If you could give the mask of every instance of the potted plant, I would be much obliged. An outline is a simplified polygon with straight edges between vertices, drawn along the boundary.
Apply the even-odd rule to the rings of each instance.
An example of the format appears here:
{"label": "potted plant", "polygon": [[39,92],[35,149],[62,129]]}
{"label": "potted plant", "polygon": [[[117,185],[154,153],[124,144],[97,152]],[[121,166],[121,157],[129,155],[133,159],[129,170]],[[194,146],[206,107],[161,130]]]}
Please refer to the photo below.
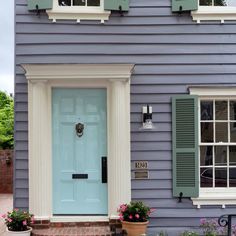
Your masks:
{"label": "potted plant", "polygon": [[12,236],[30,236],[32,229],[30,226],[31,222],[32,224],[34,220],[33,217],[33,215],[28,213],[28,212],[16,209],[15,208],[12,212],[8,212],[8,213],[1,216],[5,219],[5,223],[7,227],[6,232],[7,230],[7,235]]}
{"label": "potted plant", "polygon": [[152,210],[142,202],[131,202],[128,204],[122,204],[118,209],[119,216],[122,224],[122,229],[126,230],[128,236],[139,236],[146,233],[147,226],[149,222],[149,217],[151,213],[154,210]]}

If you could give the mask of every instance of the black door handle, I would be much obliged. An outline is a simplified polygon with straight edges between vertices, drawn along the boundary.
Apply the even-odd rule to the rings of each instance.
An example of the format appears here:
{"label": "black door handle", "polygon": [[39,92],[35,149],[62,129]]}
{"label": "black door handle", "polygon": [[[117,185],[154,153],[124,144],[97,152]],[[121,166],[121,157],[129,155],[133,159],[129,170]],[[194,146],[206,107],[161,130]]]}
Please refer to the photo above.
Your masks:
{"label": "black door handle", "polygon": [[102,173],[102,183],[107,183],[107,157],[102,157],[101,159]]}
{"label": "black door handle", "polygon": [[72,174],[72,179],[88,179],[88,174]]}

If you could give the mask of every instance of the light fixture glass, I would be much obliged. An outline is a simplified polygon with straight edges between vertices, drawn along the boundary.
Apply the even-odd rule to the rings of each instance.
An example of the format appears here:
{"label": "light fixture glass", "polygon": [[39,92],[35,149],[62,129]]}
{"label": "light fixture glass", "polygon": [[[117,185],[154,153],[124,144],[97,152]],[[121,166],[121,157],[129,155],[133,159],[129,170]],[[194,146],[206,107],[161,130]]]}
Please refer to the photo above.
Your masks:
{"label": "light fixture glass", "polygon": [[151,130],[155,129],[155,127],[152,121],[152,107],[148,105],[146,107],[145,105],[142,109],[142,115],[143,121],[142,119],[143,124],[142,122],[142,127],[139,129],[144,130]]}

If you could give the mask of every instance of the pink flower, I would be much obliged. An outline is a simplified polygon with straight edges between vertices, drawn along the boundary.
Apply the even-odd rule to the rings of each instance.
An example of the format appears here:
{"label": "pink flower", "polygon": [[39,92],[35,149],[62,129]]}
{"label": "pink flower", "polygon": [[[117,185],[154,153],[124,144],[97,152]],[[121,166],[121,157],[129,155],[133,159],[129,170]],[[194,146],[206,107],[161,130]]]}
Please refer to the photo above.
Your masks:
{"label": "pink flower", "polygon": [[35,220],[33,216],[31,218],[31,223],[34,224]]}
{"label": "pink flower", "polygon": [[125,212],[127,208],[127,205],[126,204],[122,204],[121,206],[120,204],[120,210],[121,212]]}
{"label": "pink flower", "polygon": [[202,224],[202,225],[206,223],[206,219],[205,218],[201,218],[203,219],[200,219],[200,224]]}
{"label": "pink flower", "polygon": [[27,221],[25,219],[23,222],[24,227],[25,226],[27,225]]}
{"label": "pink flower", "polygon": [[129,215],[129,219],[133,219],[133,216],[131,215]]}
{"label": "pink flower", "polygon": [[12,221],[12,219],[11,218],[7,218],[7,221],[11,223]]}
{"label": "pink flower", "polygon": [[138,220],[140,218],[139,214],[135,214],[135,216]]}
{"label": "pink flower", "polygon": [[120,216],[119,218],[122,222],[124,220],[123,216]]}
{"label": "pink flower", "polygon": [[6,218],[6,214],[4,214],[0,216],[3,218]]}
{"label": "pink flower", "polygon": [[13,210],[17,211],[20,209],[16,208]]}

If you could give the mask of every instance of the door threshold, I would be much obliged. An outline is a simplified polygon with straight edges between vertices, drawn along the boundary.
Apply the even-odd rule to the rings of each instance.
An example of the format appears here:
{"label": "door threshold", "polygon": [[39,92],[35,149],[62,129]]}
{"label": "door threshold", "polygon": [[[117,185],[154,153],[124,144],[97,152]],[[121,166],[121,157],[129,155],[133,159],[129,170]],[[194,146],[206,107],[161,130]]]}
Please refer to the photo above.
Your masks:
{"label": "door threshold", "polygon": [[60,223],[67,222],[109,222],[109,217],[107,216],[96,216],[90,215],[92,216],[53,216],[50,218],[50,222],[62,222]]}

